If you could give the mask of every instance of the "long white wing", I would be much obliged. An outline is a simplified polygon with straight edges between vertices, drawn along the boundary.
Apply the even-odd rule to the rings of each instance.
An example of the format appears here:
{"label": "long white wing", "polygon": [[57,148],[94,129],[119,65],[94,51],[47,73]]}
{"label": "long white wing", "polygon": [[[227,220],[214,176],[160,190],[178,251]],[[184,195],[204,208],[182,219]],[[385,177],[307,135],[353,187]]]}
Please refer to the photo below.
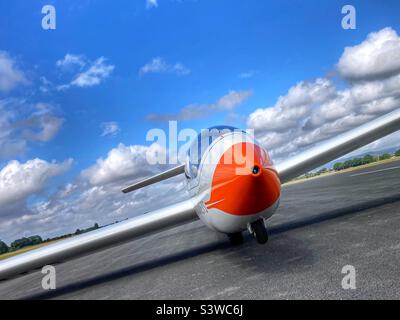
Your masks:
{"label": "long white wing", "polygon": [[348,132],[340,135],[300,154],[276,165],[276,168],[279,174],[282,184],[298,176],[338,158],[344,155],[396,131],[400,130],[400,108],[390,113],[374,120]]}
{"label": "long white wing", "polygon": [[[138,217],[133,219],[62,241],[0,262],[0,279],[4,279],[45,265],[62,261],[69,258],[82,255],[105,248],[168,228],[192,221],[197,219],[193,200],[188,200]],[[400,109],[342,135],[275,166],[277,167],[282,183],[315,168],[400,129]],[[179,166],[164,173],[141,182],[124,190],[128,192],[178,174],[183,173],[183,166]]]}
{"label": "long white wing", "polygon": [[60,262],[66,259],[90,253],[96,250],[102,249],[153,233],[182,224],[196,220],[197,218],[192,200],[188,200],[177,204],[139,216],[135,218],[93,231],[65,240],[4,260],[0,264],[0,279],[6,279],[16,275],[42,267],[49,264]]}

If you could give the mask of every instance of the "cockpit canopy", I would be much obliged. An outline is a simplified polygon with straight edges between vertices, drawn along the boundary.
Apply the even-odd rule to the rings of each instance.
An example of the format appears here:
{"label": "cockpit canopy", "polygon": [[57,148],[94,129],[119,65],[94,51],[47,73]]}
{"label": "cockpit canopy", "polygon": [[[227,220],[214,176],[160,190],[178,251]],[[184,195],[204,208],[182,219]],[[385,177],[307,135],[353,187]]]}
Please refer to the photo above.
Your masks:
{"label": "cockpit canopy", "polygon": [[193,140],[188,151],[187,156],[187,163],[185,171],[186,175],[189,179],[194,179],[197,175],[200,163],[203,156],[208,147],[212,144],[214,140],[227,133],[234,132],[244,132],[244,131],[232,126],[220,125],[222,126],[214,126],[207,129],[203,129],[198,135],[196,139]]}

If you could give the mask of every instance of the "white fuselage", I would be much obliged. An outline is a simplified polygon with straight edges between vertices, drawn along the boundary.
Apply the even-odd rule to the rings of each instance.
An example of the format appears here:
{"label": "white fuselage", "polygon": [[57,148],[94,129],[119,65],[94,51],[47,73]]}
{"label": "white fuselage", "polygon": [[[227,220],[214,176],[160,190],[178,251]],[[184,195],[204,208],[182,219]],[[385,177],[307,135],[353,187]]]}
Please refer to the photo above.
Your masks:
{"label": "white fuselage", "polygon": [[[242,231],[246,229],[248,224],[262,217],[266,219],[272,216],[279,204],[280,194],[280,184],[278,176],[266,151],[247,133],[241,131],[225,133],[213,141],[202,155],[194,177],[187,174],[189,192],[194,202],[196,212],[199,218],[211,229],[228,234]],[[256,165],[259,171],[253,169]],[[187,167],[191,164],[187,162]]]}

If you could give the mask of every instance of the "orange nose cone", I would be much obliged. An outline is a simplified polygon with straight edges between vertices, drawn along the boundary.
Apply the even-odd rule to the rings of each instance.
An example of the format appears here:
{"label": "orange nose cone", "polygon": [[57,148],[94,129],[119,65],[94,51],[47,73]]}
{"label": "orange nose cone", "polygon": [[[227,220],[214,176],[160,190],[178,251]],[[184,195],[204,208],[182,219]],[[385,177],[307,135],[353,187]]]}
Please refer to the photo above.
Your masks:
{"label": "orange nose cone", "polygon": [[234,215],[250,215],[259,213],[271,207],[280,198],[280,180],[270,161],[266,152],[258,146],[251,143],[241,143],[233,146],[224,153],[216,167],[213,177],[211,195],[210,200],[205,203],[208,209],[216,208],[226,213]]}

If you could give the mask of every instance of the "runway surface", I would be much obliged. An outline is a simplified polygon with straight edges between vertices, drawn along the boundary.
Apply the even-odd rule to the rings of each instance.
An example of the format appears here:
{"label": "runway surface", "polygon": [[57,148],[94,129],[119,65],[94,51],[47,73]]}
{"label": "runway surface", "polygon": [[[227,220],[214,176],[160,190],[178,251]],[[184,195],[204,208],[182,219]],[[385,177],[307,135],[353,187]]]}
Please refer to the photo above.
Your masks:
{"label": "runway surface", "polygon": [[[268,245],[258,245],[251,236],[247,234],[245,245],[232,247],[225,236],[210,231],[198,221],[193,223],[57,265],[57,290],[49,292],[42,289],[41,284],[42,275],[37,272],[14,279],[0,282],[0,299],[40,298],[75,299],[371,299],[400,299],[400,160],[356,171],[334,175],[283,187],[281,207],[269,222],[270,239]],[[356,290],[343,290],[341,283],[344,276],[341,272],[344,265],[353,265],[356,271]]]}

